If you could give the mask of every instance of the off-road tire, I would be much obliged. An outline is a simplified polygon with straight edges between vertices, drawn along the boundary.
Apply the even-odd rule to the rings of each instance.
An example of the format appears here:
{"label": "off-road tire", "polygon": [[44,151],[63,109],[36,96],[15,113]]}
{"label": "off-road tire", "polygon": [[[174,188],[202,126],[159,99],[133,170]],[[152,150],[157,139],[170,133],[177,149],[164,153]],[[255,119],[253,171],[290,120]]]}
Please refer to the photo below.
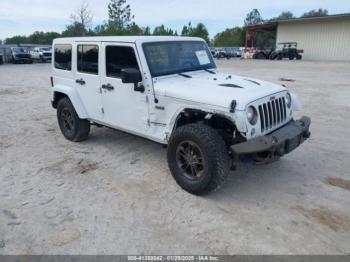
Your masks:
{"label": "off-road tire", "polygon": [[[190,193],[196,195],[202,195],[218,189],[223,185],[229,173],[230,160],[227,148],[224,141],[215,129],[203,124],[190,124],[181,127],[176,130],[171,137],[168,147],[167,158],[169,167],[174,178],[181,188]],[[178,147],[185,141],[190,141],[196,143],[203,154],[203,158],[205,162],[202,175],[199,179],[194,181],[189,179],[185,176],[184,172],[179,166],[177,155]]]}
{"label": "off-road tire", "polygon": [[266,60],[267,59],[265,54],[261,53],[259,53],[255,55],[254,59],[261,60]]}
{"label": "off-road tire", "polygon": [[[57,117],[59,126],[62,133],[67,140],[74,142],[81,142],[87,139],[89,135],[90,131],[90,123],[88,120],[80,119],[77,114],[69,98],[66,97],[61,99],[58,103],[57,110]],[[70,114],[71,118],[70,125],[71,123],[71,129],[67,128],[66,123],[63,117],[63,114]]]}

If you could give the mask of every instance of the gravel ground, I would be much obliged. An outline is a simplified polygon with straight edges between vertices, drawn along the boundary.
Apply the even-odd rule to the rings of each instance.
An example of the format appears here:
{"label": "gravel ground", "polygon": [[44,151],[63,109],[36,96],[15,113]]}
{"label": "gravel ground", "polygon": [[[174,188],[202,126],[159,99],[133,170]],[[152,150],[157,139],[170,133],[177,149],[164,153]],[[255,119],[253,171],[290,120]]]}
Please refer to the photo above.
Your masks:
{"label": "gravel ground", "polygon": [[[248,61],[232,60],[218,62],[221,70],[285,84],[300,97],[304,104],[303,114],[312,117],[312,138],[299,149],[274,164],[266,166],[254,166],[248,173],[243,167],[232,173],[226,186],[221,190],[204,197],[195,197],[179,189],[169,172],[166,161],[166,149],[155,143],[123,133],[104,128],[93,128],[90,140],[80,144],[74,144],[65,140],[59,131],[54,110],[50,106],[50,90],[49,85],[50,65],[0,65],[0,254],[184,254],[350,254],[350,160],[350,146],[348,113],[350,109],[350,63],[325,63],[278,61]],[[282,82],[281,77],[295,82]]]}

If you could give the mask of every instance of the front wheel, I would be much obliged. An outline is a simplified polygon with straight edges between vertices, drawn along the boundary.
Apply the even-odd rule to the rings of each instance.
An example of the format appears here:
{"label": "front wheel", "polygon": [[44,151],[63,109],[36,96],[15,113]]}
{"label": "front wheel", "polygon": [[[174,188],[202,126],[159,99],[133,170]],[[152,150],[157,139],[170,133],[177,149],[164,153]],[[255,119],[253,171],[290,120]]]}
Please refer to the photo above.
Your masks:
{"label": "front wheel", "polygon": [[191,124],[180,127],[176,130],[172,136],[168,146],[168,151],[167,155],[169,167],[174,178],[181,188],[192,194],[201,195],[220,188],[224,183],[229,173],[230,158],[225,143],[216,130],[203,124]]}
{"label": "front wheel", "polygon": [[88,120],[80,119],[77,114],[69,98],[64,98],[59,101],[57,109],[57,117],[60,129],[65,138],[73,142],[80,142],[85,140],[88,138],[90,131],[90,123]]}

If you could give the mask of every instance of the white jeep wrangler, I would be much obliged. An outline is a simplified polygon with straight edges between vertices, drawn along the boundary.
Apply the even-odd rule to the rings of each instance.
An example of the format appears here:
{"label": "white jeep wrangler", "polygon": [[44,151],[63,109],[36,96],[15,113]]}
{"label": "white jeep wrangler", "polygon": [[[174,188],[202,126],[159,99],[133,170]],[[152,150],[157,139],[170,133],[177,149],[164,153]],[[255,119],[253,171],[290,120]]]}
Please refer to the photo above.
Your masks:
{"label": "white jeep wrangler", "polygon": [[88,138],[91,125],[105,126],[120,130],[149,139],[167,146],[168,150],[167,156],[170,169],[177,183],[188,192],[195,194],[202,194],[220,187],[229,173],[230,168],[240,159],[263,163],[271,162],[295,149],[310,136],[310,120],[307,116],[297,121],[293,120],[293,111],[301,109],[297,97],[289,93],[286,87],[250,78],[219,73],[206,43],[200,38],[167,37],[91,37],[87,38],[64,38],[54,40],[53,46],[54,50],[52,63],[53,71],[51,82],[53,89],[52,105],[56,109],[59,126],[64,136],[70,141],[79,142]]}

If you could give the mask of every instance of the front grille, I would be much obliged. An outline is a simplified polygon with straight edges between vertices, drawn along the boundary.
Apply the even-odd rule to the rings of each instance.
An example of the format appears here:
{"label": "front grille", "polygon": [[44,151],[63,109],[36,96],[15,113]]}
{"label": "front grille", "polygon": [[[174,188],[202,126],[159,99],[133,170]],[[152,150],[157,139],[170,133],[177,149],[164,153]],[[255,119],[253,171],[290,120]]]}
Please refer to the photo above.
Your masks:
{"label": "front grille", "polygon": [[281,98],[277,98],[266,103],[262,104],[258,107],[261,125],[261,132],[265,132],[285,122],[287,118],[287,112],[285,99],[286,98],[282,97]]}
{"label": "front grille", "polygon": [[43,53],[43,55],[47,57],[51,57],[52,55],[52,53]]}

